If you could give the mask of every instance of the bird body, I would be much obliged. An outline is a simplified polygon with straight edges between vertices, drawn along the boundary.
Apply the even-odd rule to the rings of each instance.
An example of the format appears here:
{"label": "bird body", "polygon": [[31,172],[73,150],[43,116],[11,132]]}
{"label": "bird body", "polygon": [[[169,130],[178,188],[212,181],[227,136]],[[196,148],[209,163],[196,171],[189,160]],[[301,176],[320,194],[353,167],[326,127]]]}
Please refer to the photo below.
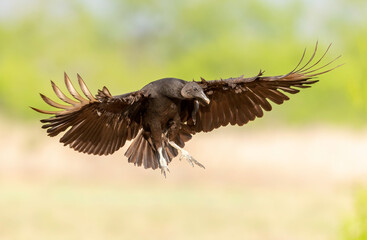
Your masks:
{"label": "bird body", "polygon": [[167,123],[174,120],[178,123],[179,119],[179,114],[180,110],[181,102],[184,98],[181,94],[181,90],[185,84],[185,81],[183,80],[172,78],[164,78],[150,83],[141,89],[143,90],[148,97],[146,101],[146,108],[142,111],[143,117],[143,127],[144,131],[149,132],[153,131],[154,135],[158,135],[157,131],[162,132],[166,132],[168,129]]}
{"label": "bird body", "polygon": [[149,83],[140,90],[122,95],[112,96],[106,86],[94,97],[78,74],[78,82],[85,97],[81,96],[76,90],[65,72],[65,83],[68,90],[74,99],[68,97],[51,81],[55,94],[68,105],[58,103],[41,94],[42,99],[48,104],[56,108],[63,109],[59,111],[48,111],[32,108],[41,113],[55,115],[51,118],[40,120],[50,136],[55,136],[62,132],[66,131],[59,141],[77,151],[90,154],[103,155],[111,154],[125,145],[126,141],[133,140],[125,154],[129,162],[152,169],[160,168],[164,176],[168,170],[168,164],[181,152],[181,158],[187,159],[192,165],[204,166],[196,160],[183,148],[186,142],[191,139],[193,135],[199,132],[209,132],[216,128],[230,124],[241,126],[263,115],[264,111],[270,111],[272,107],[269,101],[277,104],[281,104],[290,98],[284,93],[294,94],[316,82],[315,77],[330,71],[335,68],[324,70],[324,68],[336,60],[336,59],[320,67],[317,66],[324,57],[329,47],[316,63],[312,63],[317,49],[317,44],[315,50],[309,61],[304,66],[299,67],[304,57],[305,52],[295,69],[285,75],[265,77],[262,71],[256,76],[248,78],[242,77],[208,81],[203,79],[190,82],[175,78],[165,78]]}

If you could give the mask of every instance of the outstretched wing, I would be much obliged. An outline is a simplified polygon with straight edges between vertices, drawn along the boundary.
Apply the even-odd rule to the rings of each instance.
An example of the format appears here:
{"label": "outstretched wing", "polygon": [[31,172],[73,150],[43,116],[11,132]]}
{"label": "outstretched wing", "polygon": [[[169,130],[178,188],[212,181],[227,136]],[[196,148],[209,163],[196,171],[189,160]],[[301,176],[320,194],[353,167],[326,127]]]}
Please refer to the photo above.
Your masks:
{"label": "outstretched wing", "polygon": [[270,111],[272,107],[268,100],[277,104],[281,104],[290,98],[284,93],[297,94],[303,88],[308,88],[311,84],[316,83],[315,77],[328,72],[336,68],[324,69],[341,56],[320,67],[318,65],[324,57],[329,49],[330,45],[320,59],[313,63],[314,58],[317,50],[317,43],[314,53],[304,66],[300,67],[305,55],[306,49],[300,61],[294,70],[287,74],[279,76],[264,77],[262,71],[256,76],[249,78],[242,77],[208,81],[203,79],[198,83],[203,89],[205,93],[211,101],[208,106],[202,106],[196,111],[193,103],[186,102],[182,114],[183,121],[187,122],[187,126],[194,132],[208,132],[221,126],[225,126],[229,124],[234,125],[236,124],[241,126],[253,120],[257,117],[263,117],[264,111]]}
{"label": "outstretched wing", "polygon": [[64,145],[68,145],[77,151],[90,154],[101,155],[111,154],[123,146],[127,140],[131,140],[135,137],[142,126],[140,113],[146,98],[142,91],[138,91],[118,96],[111,96],[109,90],[104,86],[102,90],[98,90],[98,94],[94,97],[90,92],[81,77],[78,74],[78,80],[80,87],[86,98],[82,97],[75,89],[66,73],[65,74],[65,83],[68,90],[75,99],[68,98],[51,80],[52,88],[57,96],[68,105],[59,104],[40,93],[42,99],[48,104],[56,108],[63,109],[60,111],[46,111],[31,107],[36,111],[45,114],[52,114],[55,116],[40,121],[45,124],[41,127],[47,129],[48,135],[53,137],[62,132],[67,131],[60,140]]}

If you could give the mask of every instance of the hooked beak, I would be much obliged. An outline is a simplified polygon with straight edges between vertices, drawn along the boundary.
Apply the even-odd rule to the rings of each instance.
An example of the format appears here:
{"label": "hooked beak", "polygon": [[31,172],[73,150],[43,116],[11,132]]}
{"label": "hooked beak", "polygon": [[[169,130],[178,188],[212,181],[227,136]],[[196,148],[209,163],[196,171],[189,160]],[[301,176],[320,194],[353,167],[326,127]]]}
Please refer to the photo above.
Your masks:
{"label": "hooked beak", "polygon": [[201,92],[200,95],[200,100],[204,101],[208,106],[210,102],[210,99],[206,96],[204,92]]}

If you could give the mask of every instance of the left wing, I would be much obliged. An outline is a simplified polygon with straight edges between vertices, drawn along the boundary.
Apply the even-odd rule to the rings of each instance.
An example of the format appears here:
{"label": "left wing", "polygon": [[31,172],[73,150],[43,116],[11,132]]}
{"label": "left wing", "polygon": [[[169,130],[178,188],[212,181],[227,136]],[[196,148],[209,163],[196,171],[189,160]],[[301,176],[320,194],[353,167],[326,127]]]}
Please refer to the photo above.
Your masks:
{"label": "left wing", "polygon": [[317,43],[314,52],[314,53],[304,66],[300,67],[305,55],[306,49],[301,59],[295,69],[285,75],[265,77],[262,70],[257,76],[249,78],[242,77],[208,81],[202,79],[198,83],[203,89],[205,93],[211,101],[208,106],[200,106],[198,111],[194,110],[194,103],[185,102],[181,115],[183,122],[187,122],[187,126],[193,133],[198,132],[208,132],[221,126],[225,126],[229,124],[241,126],[253,120],[257,117],[263,117],[264,111],[270,111],[272,107],[268,100],[277,104],[281,104],[290,98],[284,93],[296,94],[303,88],[309,88],[311,84],[316,83],[315,77],[328,72],[342,65],[329,69],[324,69],[340,57],[340,56],[320,67],[318,65],[327,53],[331,45],[327,49],[320,59],[312,63],[317,51]]}

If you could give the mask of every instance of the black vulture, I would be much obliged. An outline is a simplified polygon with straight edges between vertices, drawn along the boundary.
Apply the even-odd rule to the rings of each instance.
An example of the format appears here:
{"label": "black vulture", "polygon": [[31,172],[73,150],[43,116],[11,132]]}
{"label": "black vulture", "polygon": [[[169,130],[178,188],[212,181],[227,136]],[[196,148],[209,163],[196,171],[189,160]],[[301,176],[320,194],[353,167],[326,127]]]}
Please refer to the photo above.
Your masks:
{"label": "black vulture", "polygon": [[74,99],[68,97],[51,81],[52,87],[55,93],[66,105],[58,103],[41,94],[42,99],[48,104],[62,111],[46,111],[31,107],[39,113],[55,115],[41,121],[49,136],[53,137],[62,132],[66,131],[59,141],[77,151],[90,154],[101,155],[111,154],[125,145],[127,140],[133,140],[125,154],[129,162],[145,168],[160,169],[165,176],[168,170],[168,165],[178,153],[192,165],[204,166],[196,160],[183,148],[186,142],[191,139],[193,134],[201,132],[209,132],[215,129],[229,124],[242,126],[258,117],[263,117],[264,111],[270,111],[272,107],[268,100],[276,104],[281,104],[290,98],[284,93],[294,94],[298,93],[299,89],[306,88],[318,81],[315,77],[330,71],[337,67],[325,69],[339,57],[319,67],[319,64],[329,50],[330,45],[318,61],[313,61],[317,50],[317,43],[315,50],[307,63],[301,66],[305,55],[305,51],[296,67],[290,72],[284,75],[276,76],[263,76],[263,71],[254,77],[246,78],[242,76],[236,78],[232,78],[208,81],[203,79],[190,82],[175,78],[166,78],[154,81],[145,86],[141,90],[113,97],[106,87],[98,91],[97,95],[93,96],[80,76],[78,74],[78,81],[85,98],[76,91],[65,72],[65,83],[68,90]]}

